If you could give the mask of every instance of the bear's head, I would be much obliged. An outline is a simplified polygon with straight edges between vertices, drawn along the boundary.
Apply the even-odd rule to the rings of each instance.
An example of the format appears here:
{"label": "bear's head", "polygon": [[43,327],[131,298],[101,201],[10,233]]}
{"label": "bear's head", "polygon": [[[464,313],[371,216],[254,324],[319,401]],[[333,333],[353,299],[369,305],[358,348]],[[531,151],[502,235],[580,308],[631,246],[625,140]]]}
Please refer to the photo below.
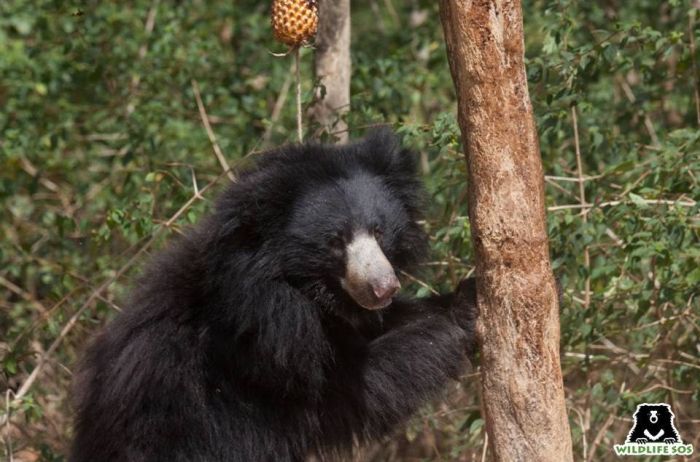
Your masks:
{"label": "bear's head", "polygon": [[220,215],[225,216],[224,225],[229,241],[234,236],[238,245],[249,248],[259,267],[268,272],[270,277],[281,278],[300,288],[311,288],[319,292],[332,293],[341,298],[348,296],[358,305],[367,309],[379,309],[388,306],[400,286],[397,273],[415,263],[425,254],[427,239],[419,223],[424,194],[422,184],[417,176],[415,154],[401,148],[398,141],[389,130],[374,132],[360,142],[344,146],[309,145],[288,147],[261,156],[255,168],[243,174],[219,204]]}

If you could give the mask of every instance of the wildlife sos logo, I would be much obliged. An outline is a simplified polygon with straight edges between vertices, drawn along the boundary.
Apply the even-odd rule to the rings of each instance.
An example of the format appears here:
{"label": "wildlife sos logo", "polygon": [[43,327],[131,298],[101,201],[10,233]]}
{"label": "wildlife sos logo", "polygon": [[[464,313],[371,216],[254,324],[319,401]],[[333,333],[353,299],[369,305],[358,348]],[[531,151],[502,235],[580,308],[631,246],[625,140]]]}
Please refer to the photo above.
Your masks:
{"label": "wildlife sos logo", "polygon": [[614,445],[614,451],[619,456],[650,456],[654,455],[683,456],[690,456],[693,452],[693,444],[684,444],[674,422],[675,417],[669,404],[663,403],[644,403],[638,405],[634,416],[634,423],[628,434],[624,444]]}

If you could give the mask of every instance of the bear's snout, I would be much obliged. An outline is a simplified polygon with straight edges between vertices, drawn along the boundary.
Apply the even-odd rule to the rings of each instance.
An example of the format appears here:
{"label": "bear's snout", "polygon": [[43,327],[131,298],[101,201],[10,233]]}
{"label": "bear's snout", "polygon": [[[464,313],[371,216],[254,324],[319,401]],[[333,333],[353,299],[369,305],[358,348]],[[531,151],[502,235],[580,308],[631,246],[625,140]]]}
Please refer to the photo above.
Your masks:
{"label": "bear's snout", "polygon": [[342,287],[359,305],[367,309],[381,309],[391,304],[392,298],[400,288],[400,283],[391,264],[384,254],[375,238],[366,233],[360,233],[347,245],[346,252],[347,257],[345,276],[341,280]]}
{"label": "bear's snout", "polygon": [[383,278],[379,280],[370,283],[372,287],[373,292],[379,300],[383,302],[388,300],[392,298],[394,294],[398,291],[400,287],[400,283],[395,275],[396,274],[389,274]]}

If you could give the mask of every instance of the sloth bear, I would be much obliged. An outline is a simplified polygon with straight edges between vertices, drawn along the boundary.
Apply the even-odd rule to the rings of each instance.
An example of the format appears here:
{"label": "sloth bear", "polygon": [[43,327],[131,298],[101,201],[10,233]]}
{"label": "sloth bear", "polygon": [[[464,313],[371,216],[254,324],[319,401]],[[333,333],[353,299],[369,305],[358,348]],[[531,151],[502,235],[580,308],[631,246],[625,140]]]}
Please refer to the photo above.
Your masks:
{"label": "sloth bear", "polygon": [[665,443],[669,444],[682,443],[681,439],[673,423],[674,415],[668,404],[662,403],[657,403],[649,404],[645,403],[639,405],[634,415],[634,425],[627,436],[626,443],[638,443],[642,444],[651,443]]}
{"label": "sloth bear", "polygon": [[473,346],[476,305],[474,280],[463,280],[456,293],[415,300],[398,297],[399,271],[411,268],[425,254],[427,239],[420,225],[422,189],[412,152],[402,149],[393,134],[384,130],[348,146],[298,145],[261,155],[259,161],[222,194],[212,215],[154,259],[134,289],[125,310],[99,334],[87,352],[76,378],[75,436],[70,460],[74,462],[234,462],[301,461],[312,455],[325,461],[350,453],[355,445],[385,436],[462,372]]}

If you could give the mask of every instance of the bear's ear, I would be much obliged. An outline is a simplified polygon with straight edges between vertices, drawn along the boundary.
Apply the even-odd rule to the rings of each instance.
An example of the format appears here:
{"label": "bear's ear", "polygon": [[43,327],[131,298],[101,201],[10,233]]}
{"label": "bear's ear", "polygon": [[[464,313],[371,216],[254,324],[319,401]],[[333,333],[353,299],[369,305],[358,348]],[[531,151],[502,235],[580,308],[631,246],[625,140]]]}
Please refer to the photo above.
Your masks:
{"label": "bear's ear", "polygon": [[217,239],[223,243],[233,243],[236,236],[241,240],[248,240],[250,239],[242,239],[252,234],[253,222],[248,212],[249,208],[248,197],[236,195],[236,185],[228,189],[220,196],[216,205],[216,211],[214,215],[216,222],[215,228]]}
{"label": "bear's ear", "polygon": [[418,175],[417,163],[417,155],[413,151],[402,148],[399,138],[387,127],[370,132],[358,146],[362,162],[373,172],[383,178],[385,184],[394,195],[399,198],[408,212],[411,220],[415,221],[421,219],[426,197],[424,187]]}
{"label": "bear's ear", "polygon": [[371,131],[367,134],[361,143],[360,150],[362,155],[369,164],[377,173],[385,175],[415,175],[417,172],[417,154],[410,150],[402,148],[400,139],[389,127],[382,127]]}
{"label": "bear's ear", "polygon": [[227,188],[220,196],[217,202],[215,216],[218,221],[217,231],[220,239],[231,241],[235,238],[249,246],[255,246],[263,239],[273,234],[283,227],[285,219],[283,211],[287,211],[292,207],[293,199],[297,194],[298,182],[293,180],[292,175],[284,175],[284,163],[270,164],[265,168],[253,169],[239,176],[237,182]]}

